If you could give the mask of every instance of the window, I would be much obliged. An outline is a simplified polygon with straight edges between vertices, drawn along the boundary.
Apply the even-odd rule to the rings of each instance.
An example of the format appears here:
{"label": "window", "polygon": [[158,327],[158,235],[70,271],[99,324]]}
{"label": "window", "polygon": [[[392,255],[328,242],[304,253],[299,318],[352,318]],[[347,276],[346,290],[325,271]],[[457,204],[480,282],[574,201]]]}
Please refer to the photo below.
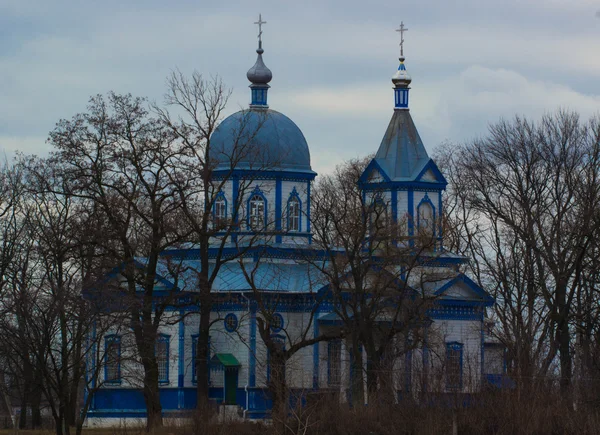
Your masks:
{"label": "window", "polygon": [[112,383],[116,384],[121,382],[121,342],[119,336],[112,335],[105,337],[105,383]]}
{"label": "window", "polygon": [[271,320],[270,324],[272,332],[278,332],[282,330],[284,326],[284,321],[282,315],[278,313],[276,313],[271,316]]}
{"label": "window", "polygon": [[249,218],[249,225],[250,229],[255,230],[263,229],[265,225],[265,200],[263,196],[257,194],[253,195],[249,202],[249,207],[250,211]]}
{"label": "window", "polygon": [[[197,366],[196,368],[197,355],[198,335],[192,335],[192,383],[197,384]],[[211,350],[210,352],[211,346],[211,338],[209,335],[208,342],[207,367],[209,368],[208,373],[208,382],[210,386],[210,364]]]}
{"label": "window", "polygon": [[217,196],[215,200],[214,207],[214,220],[216,228],[222,228],[225,224],[227,220],[227,203],[224,195],[221,191]]}
{"label": "window", "polygon": [[288,231],[300,231],[300,202],[297,196],[295,195],[290,197],[288,201],[287,210],[288,216],[287,223]]}
{"label": "window", "polygon": [[463,346],[461,343],[456,342],[452,342],[446,344],[446,389],[456,391],[462,389]]}
{"label": "window", "polygon": [[231,313],[230,313],[225,316],[224,323],[225,329],[229,332],[233,332],[237,329],[238,325],[238,320],[235,314]]}
{"label": "window", "polygon": [[158,368],[158,377],[159,383],[165,384],[169,382],[169,350],[170,336],[161,334],[157,338],[155,349],[155,354],[157,362]]}
{"label": "window", "polygon": [[417,219],[418,228],[422,230],[426,231],[431,234],[434,234],[434,219],[435,221],[434,211],[433,207],[430,201],[426,198],[419,205],[417,211],[418,212]]}
{"label": "window", "polygon": [[328,342],[328,387],[336,387],[340,386],[341,382],[341,340],[335,340]]}

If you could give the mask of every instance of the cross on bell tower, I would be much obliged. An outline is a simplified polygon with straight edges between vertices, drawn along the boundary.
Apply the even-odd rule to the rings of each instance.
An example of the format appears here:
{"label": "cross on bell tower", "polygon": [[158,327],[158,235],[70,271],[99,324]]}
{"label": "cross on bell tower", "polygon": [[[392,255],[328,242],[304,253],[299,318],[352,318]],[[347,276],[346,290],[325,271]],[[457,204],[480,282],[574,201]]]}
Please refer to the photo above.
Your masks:
{"label": "cross on bell tower", "polygon": [[400,56],[403,57],[404,57],[403,53],[404,33],[404,32],[408,31],[408,28],[405,27],[403,23],[402,21],[398,29],[395,30],[400,33]]}
{"label": "cross on bell tower", "polygon": [[404,25],[402,21],[400,25],[396,30],[400,35],[400,56],[399,61],[400,61],[398,69],[392,78],[392,81],[394,85],[394,95],[395,101],[394,108],[397,110],[408,110],[409,92],[409,86],[411,82],[411,78],[406,69],[404,62],[405,60],[403,52],[404,36],[404,32],[409,31]]}

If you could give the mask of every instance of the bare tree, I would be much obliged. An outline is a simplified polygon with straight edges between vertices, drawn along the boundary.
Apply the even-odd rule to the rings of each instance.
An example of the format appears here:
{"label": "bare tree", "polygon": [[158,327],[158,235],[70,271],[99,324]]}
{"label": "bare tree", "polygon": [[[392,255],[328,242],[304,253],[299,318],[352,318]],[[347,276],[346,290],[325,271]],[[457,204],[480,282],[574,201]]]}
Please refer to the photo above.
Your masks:
{"label": "bare tree", "polygon": [[[496,315],[502,323],[504,337],[509,341],[514,334],[514,354],[540,361],[539,374],[547,373],[558,354],[561,391],[566,394],[570,391],[573,363],[572,322],[588,265],[593,242],[598,235],[597,206],[600,192],[598,181],[600,159],[600,123],[596,117],[583,123],[575,112],[560,111],[535,122],[517,117],[511,121],[503,120],[491,127],[488,136],[460,147],[455,162],[460,169],[460,183],[455,190],[464,191],[464,205],[476,214],[480,232],[464,227],[467,239],[476,238],[478,262],[490,272],[485,279],[490,280],[500,296]],[[519,350],[525,340],[544,341],[541,348],[529,347]],[[531,369],[523,367],[526,374]]]}
{"label": "bare tree", "polygon": [[[425,325],[426,313],[434,298],[432,292],[426,292],[427,284],[447,278],[448,272],[443,275],[425,273],[436,239],[432,231],[423,231],[409,237],[406,231],[406,221],[393,222],[389,215],[390,206],[381,191],[365,192],[358,182],[370,158],[362,160],[350,161],[338,167],[333,175],[320,178],[313,194],[312,226],[315,236],[315,244],[321,251],[311,259],[311,263],[319,268],[329,283],[335,311],[342,322],[350,348],[351,367],[356,371],[362,368],[362,355],[360,349],[363,345],[367,355],[367,383],[370,400],[374,400],[380,384],[379,374],[383,371],[384,353],[392,354],[395,337],[412,332],[412,347],[421,344],[419,329]],[[352,400],[355,405],[362,405],[364,394],[362,376],[352,376]]]}
{"label": "bare tree", "polygon": [[73,196],[90,201],[95,212],[103,215],[105,222],[103,248],[114,260],[125,280],[125,293],[130,320],[144,372],[143,393],[147,409],[147,430],[162,425],[162,410],[159,398],[158,368],[155,350],[158,329],[165,310],[174,301],[171,297],[156,299],[154,290],[161,251],[180,243],[187,235],[187,229],[181,213],[181,202],[174,179],[168,174],[181,151],[175,137],[160,121],[149,116],[143,99],[110,93],[107,99],[99,95],[91,99],[87,112],[75,116],[71,121],[61,120],[50,136],[50,143],[56,148],[51,157],[62,164],[63,187]]}
{"label": "bare tree", "polygon": [[[189,79],[177,70],[167,80],[166,103],[178,116],[154,103],[153,108],[163,124],[176,138],[182,150],[170,173],[177,186],[177,193],[190,233],[187,241],[192,243],[193,248],[198,250],[199,265],[189,270],[196,275],[193,286],[190,282],[185,290],[193,291],[200,315],[196,354],[197,404],[202,415],[207,416],[209,367],[209,339],[210,327],[217,319],[211,319],[214,294],[210,291],[224,263],[234,261],[248,251],[256,239],[256,235],[240,234],[244,200],[259,172],[278,166],[275,159],[261,160],[261,144],[256,141],[257,135],[269,115],[266,111],[253,113],[248,110],[243,112],[233,134],[231,146],[226,150],[214,147],[211,141],[212,136],[220,122],[230,94],[218,76],[207,80],[195,71]],[[215,205],[223,191],[233,183],[237,186],[228,202],[228,216],[215,218]],[[239,162],[256,160],[252,167],[239,171]],[[258,116],[258,123],[251,122],[253,114]]]}

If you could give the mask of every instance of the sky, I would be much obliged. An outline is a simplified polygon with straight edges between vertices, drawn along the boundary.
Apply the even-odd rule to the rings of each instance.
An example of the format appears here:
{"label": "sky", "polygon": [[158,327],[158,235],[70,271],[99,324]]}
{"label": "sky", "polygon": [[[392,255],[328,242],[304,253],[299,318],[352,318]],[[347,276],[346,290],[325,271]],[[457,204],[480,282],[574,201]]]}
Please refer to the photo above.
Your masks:
{"label": "sky", "polygon": [[219,75],[232,91],[226,114],[248,107],[250,95],[246,73],[256,59],[258,13],[268,23],[263,26],[264,61],[273,73],[268,105],[290,117],[301,128],[309,144],[313,170],[325,174],[344,160],[376,152],[394,109],[391,78],[398,66],[399,36],[395,30],[402,20],[409,30],[405,34],[405,65],[413,79],[410,100],[411,115],[430,154],[443,142],[460,143],[485,135],[490,124],[519,114],[535,119],[560,108],[577,111],[585,118],[600,114],[600,0],[301,0],[218,0],[0,0],[0,151],[11,157],[15,151],[45,155],[51,150],[45,139],[58,121],[84,111],[90,96],[111,91],[129,93],[162,103],[166,78],[175,68],[190,76],[194,70],[206,76]]}

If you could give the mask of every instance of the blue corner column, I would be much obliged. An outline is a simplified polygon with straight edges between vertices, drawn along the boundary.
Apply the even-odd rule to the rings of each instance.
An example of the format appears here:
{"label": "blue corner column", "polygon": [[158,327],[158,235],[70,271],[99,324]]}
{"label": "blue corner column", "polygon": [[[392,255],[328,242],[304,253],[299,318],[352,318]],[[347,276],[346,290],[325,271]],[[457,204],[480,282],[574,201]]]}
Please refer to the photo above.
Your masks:
{"label": "blue corner column", "polygon": [[249,365],[248,372],[249,370],[248,381],[249,387],[256,387],[256,326],[257,328],[256,319],[256,312],[257,308],[255,302],[251,302],[250,323],[250,337],[249,359]]}
{"label": "blue corner column", "polygon": [[412,238],[414,235],[414,192],[411,188],[407,192],[408,223],[407,221],[408,229],[408,234],[411,239],[409,244],[412,246],[414,245],[414,241]]}
{"label": "blue corner column", "polygon": [[178,364],[178,409],[184,409],[185,407],[184,385],[185,367],[185,332],[184,311],[180,309],[179,334],[179,341]]}
{"label": "blue corner column", "polygon": [[276,233],[277,231],[276,238],[276,243],[282,243],[282,238],[281,231],[283,226],[282,225],[283,216],[282,215],[282,179],[278,176],[276,180],[275,199],[275,219]]}
{"label": "blue corner column", "polygon": [[238,198],[239,192],[239,178],[236,176],[232,176],[232,215],[233,227],[234,229],[231,236],[233,244],[237,243],[237,233],[240,229],[237,227],[239,215],[239,209],[242,203],[242,198]]}
{"label": "blue corner column", "polygon": [[313,243],[312,242],[311,225],[311,187],[312,181],[309,180],[307,183],[307,191],[306,212],[306,217],[307,221],[306,230],[309,234],[309,244]]}

